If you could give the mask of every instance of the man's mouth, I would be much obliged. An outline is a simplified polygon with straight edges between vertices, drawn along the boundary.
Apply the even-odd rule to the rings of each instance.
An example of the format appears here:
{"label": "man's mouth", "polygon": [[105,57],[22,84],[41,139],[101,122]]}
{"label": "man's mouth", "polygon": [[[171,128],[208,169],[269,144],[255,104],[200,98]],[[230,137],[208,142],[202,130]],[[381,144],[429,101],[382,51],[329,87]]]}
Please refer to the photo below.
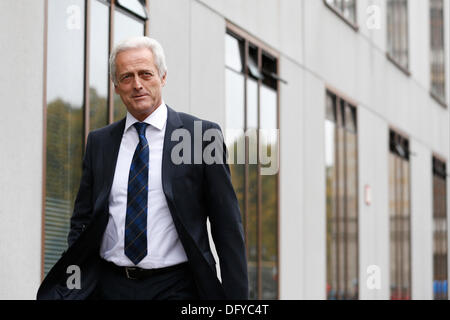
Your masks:
{"label": "man's mouth", "polygon": [[141,99],[142,99],[148,96],[147,94],[144,94],[140,95],[136,95],[131,97],[136,100]]}

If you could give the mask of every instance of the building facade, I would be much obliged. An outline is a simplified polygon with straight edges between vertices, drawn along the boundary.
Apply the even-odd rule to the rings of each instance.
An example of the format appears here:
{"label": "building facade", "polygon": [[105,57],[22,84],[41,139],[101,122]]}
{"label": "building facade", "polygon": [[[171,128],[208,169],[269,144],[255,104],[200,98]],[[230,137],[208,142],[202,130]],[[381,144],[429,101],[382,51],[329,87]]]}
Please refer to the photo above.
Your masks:
{"label": "building facade", "polygon": [[108,77],[108,55],[115,43],[131,35],[150,35],[164,46],[168,67],[167,84],[163,92],[164,101],[174,109],[219,123],[226,135],[232,179],[241,209],[247,247],[250,295],[251,299],[448,299],[448,162],[450,155],[450,121],[448,108],[450,99],[450,0],[444,0],[101,0],[18,0],[0,2],[0,42],[4,71],[0,81],[0,94],[5,101],[0,129],[0,218],[0,299],[34,299],[40,282],[65,248],[70,218],[81,175],[81,162],[88,132],[123,118],[125,110]]}

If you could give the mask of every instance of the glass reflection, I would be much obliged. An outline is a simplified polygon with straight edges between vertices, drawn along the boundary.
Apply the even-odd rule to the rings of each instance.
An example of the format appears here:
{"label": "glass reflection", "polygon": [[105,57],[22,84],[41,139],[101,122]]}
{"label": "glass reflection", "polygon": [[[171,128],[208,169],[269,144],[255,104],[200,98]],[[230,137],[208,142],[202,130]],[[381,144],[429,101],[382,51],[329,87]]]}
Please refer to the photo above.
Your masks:
{"label": "glass reflection", "polygon": [[357,142],[356,109],[352,107],[343,100],[331,93],[327,93],[325,128],[325,153],[326,175],[326,214],[327,224],[326,228],[327,236],[327,300],[359,299],[358,260],[358,199],[357,190],[358,186],[357,175]]}
{"label": "glass reflection", "polygon": [[[227,145],[232,146],[236,144],[242,138],[244,127],[244,80],[243,75],[237,73],[227,69],[226,72],[226,127]],[[233,159],[233,163],[237,163],[237,157],[239,152],[242,152],[241,147],[233,153],[229,152],[235,155],[235,159]],[[241,156],[239,160],[240,163],[243,157]]]}
{"label": "glass reflection", "polygon": [[[336,217],[337,239],[337,273],[338,277],[337,288],[337,299],[346,299],[346,275],[345,275],[347,266],[346,253],[345,230],[346,230],[345,221],[346,214],[345,205],[346,196],[345,193],[346,182],[345,171],[345,132],[342,126],[341,122],[337,128],[337,151],[336,149],[337,156],[337,188],[336,192],[337,196],[337,213]],[[342,112],[339,112],[339,119],[342,119]],[[339,100],[341,103],[337,104],[340,106],[343,100]],[[338,109],[342,111],[342,108]]]}
{"label": "glass reflection", "polygon": [[347,275],[347,290],[346,299],[358,299],[358,222],[357,187],[357,140],[355,132],[346,131],[346,159],[345,168],[347,176],[346,181],[346,228],[347,254],[347,261],[346,265]]}
{"label": "glass reflection", "polygon": [[338,11],[344,17],[354,24],[356,23],[356,0],[326,0],[327,3]]}
{"label": "glass reflection", "polygon": [[244,131],[244,77],[230,70],[226,70],[226,143],[228,154],[228,161],[230,168],[232,181],[238,200],[244,224],[245,226],[244,203],[244,194],[245,190],[244,179],[245,160],[244,137],[243,135]]}
{"label": "glass reflection", "polygon": [[402,248],[403,253],[402,260],[402,299],[409,300],[411,299],[411,285],[410,281],[411,277],[410,250],[410,207],[409,190],[410,180],[409,165],[406,160],[402,159],[402,175],[401,186],[403,195],[402,204],[401,220],[402,220],[401,230]]}
{"label": "glass reflection", "polygon": [[108,74],[109,30],[109,8],[105,5],[96,0],[91,2],[91,15],[90,19],[91,23],[90,36],[90,50],[89,54],[90,62],[89,75],[90,87],[89,91],[90,109],[90,130],[92,130],[103,127],[108,124],[108,110],[107,106],[108,90]]}
{"label": "glass reflection", "polygon": [[388,52],[391,58],[392,58],[401,66],[407,70],[409,66],[409,52],[408,45],[409,47],[408,34],[408,7],[407,0],[388,0],[387,5],[387,38]]}
{"label": "glass reflection", "polygon": [[396,257],[398,256],[396,251],[397,247],[396,242],[396,220],[395,220],[397,208],[397,192],[395,175],[396,169],[396,157],[391,152],[389,155],[389,205],[390,227],[390,289],[391,299],[397,299],[397,288]]}
{"label": "glass reflection", "polygon": [[243,72],[243,58],[242,60],[243,52],[243,43],[238,40],[230,35],[226,34],[225,41],[225,60],[226,66],[238,72]]}
{"label": "glass reflection", "polygon": [[[118,0],[117,3],[121,6],[127,9],[145,19],[147,18],[147,15],[146,10],[144,6],[140,1],[136,0]],[[142,1],[142,2],[146,2],[144,1]]]}
{"label": "glass reflection", "polygon": [[226,131],[226,144],[228,152],[228,161],[230,169],[232,182],[238,201],[241,213],[242,222],[245,230],[248,223],[246,219],[245,210],[245,151],[244,128],[244,76],[228,69],[225,72],[226,76]]}
{"label": "glass reflection", "polygon": [[46,171],[45,226],[44,255],[44,274],[46,274],[59,258],[61,254],[67,247],[66,241],[74,202],[81,178],[81,162],[83,151],[83,117],[84,53],[84,0],[48,0],[48,35],[47,92]]}
{"label": "glass reflection", "polygon": [[336,146],[335,141],[336,133],[336,127],[335,123],[336,119],[336,104],[335,106],[336,97],[327,94],[326,107],[325,134],[325,142],[326,198],[326,225],[327,267],[327,280],[326,289],[327,299],[332,300],[337,299],[337,276],[336,272],[337,268],[337,258],[336,260],[337,251],[336,244],[337,246],[336,209],[335,201],[336,195],[336,171],[335,150]]}
{"label": "glass reflection", "polygon": [[[239,40],[226,33],[225,43],[226,101],[227,147],[233,151],[229,153],[229,161],[243,163],[230,165],[234,187],[238,195],[239,202],[244,219],[248,260],[249,294],[250,299],[276,299],[278,295],[278,170],[279,163],[278,154],[277,109],[277,91],[263,85],[264,81],[258,81],[262,72],[257,64],[249,65],[253,68],[244,68],[244,46],[249,45],[249,55],[254,61],[258,61],[257,57],[263,54],[262,50],[244,40]],[[271,72],[276,73],[276,68],[271,67]],[[272,59],[271,63],[276,66],[276,60]],[[260,131],[264,139],[259,140]],[[273,170],[272,175],[264,175]],[[248,80],[243,82],[246,75]],[[263,128],[267,130],[258,131]]]}
{"label": "glass reflection", "polygon": [[[114,14],[114,46],[118,43],[123,40],[133,36],[139,36],[144,35],[144,21],[138,21],[119,11],[115,11]],[[126,107],[123,103],[119,95],[114,92],[114,121],[117,121],[125,117],[127,111]]]}
{"label": "glass reflection", "polygon": [[447,252],[447,222],[446,205],[447,207],[446,198],[446,181],[444,177],[435,174],[433,177],[433,230],[433,292],[435,300],[448,300],[448,289]]}
{"label": "glass reflection", "polygon": [[445,88],[446,84],[445,67],[445,51],[446,53],[445,47],[444,24],[445,21],[444,16],[444,4],[443,0],[430,0],[430,38],[431,48],[430,52],[431,62],[431,92],[443,102],[445,102],[446,98]]}
{"label": "glass reflection", "polygon": [[248,269],[250,294],[249,299],[258,299],[258,293],[259,289],[258,284],[259,273],[258,262],[259,253],[258,238],[258,177],[257,152],[258,154],[257,143],[258,113],[258,91],[257,82],[251,79],[247,79],[247,114],[248,158],[248,211],[247,216],[248,220],[247,231],[248,255]]}
{"label": "glass reflection", "polygon": [[[261,219],[261,233],[262,237],[261,242],[261,255],[262,299],[276,299],[278,295],[278,218],[278,173],[271,175],[261,175],[261,184],[262,188],[261,193],[262,198]],[[277,91],[262,85],[260,88],[260,130],[268,130],[268,134],[271,138],[268,144],[261,148],[268,150],[270,157],[275,163],[269,164],[278,168],[278,145],[276,128],[278,128],[277,121]]]}
{"label": "glass reflection", "polygon": [[390,283],[391,299],[396,300],[407,300],[411,299],[411,260],[410,256],[411,252],[410,227],[410,207],[409,190],[410,186],[409,175],[409,162],[405,159],[391,152],[389,156],[390,177],[389,181],[390,219]]}
{"label": "glass reflection", "polygon": [[337,251],[336,244],[337,246],[336,204],[335,206],[336,188],[335,186],[336,182],[335,145],[335,132],[336,128],[334,122],[327,119],[325,122],[325,149],[326,171],[326,193],[327,233],[326,244],[327,242],[327,299],[333,300],[337,298],[337,279],[336,268],[337,261],[336,259]]}

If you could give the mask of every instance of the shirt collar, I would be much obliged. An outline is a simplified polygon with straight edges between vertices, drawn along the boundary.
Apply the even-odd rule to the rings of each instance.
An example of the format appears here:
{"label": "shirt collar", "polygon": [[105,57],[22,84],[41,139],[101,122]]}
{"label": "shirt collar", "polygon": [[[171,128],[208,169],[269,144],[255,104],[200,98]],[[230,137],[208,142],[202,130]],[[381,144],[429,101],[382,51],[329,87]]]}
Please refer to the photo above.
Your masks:
{"label": "shirt collar", "polygon": [[[161,105],[152,112],[143,122],[144,122],[158,129],[158,130],[162,130],[163,129],[167,119],[167,108],[163,100],[161,104]],[[133,115],[127,111],[126,121],[125,128],[125,133],[134,123],[139,122]]]}

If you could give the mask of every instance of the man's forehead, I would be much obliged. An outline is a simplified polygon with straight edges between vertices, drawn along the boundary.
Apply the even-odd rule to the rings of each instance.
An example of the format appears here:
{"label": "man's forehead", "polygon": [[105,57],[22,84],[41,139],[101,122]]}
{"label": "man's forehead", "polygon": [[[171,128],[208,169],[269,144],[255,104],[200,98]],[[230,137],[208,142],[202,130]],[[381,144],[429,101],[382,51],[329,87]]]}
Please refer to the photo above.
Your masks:
{"label": "man's forehead", "polygon": [[149,61],[149,60],[153,61],[153,56],[152,51],[146,48],[137,48],[135,49],[130,49],[123,51],[119,52],[116,57],[116,62],[140,61]]}
{"label": "man's forehead", "polygon": [[141,67],[155,67],[152,54],[150,50],[144,48],[144,50],[135,49],[131,50],[124,51],[119,53],[116,58],[116,63],[117,67],[126,68],[131,68],[140,66]]}

